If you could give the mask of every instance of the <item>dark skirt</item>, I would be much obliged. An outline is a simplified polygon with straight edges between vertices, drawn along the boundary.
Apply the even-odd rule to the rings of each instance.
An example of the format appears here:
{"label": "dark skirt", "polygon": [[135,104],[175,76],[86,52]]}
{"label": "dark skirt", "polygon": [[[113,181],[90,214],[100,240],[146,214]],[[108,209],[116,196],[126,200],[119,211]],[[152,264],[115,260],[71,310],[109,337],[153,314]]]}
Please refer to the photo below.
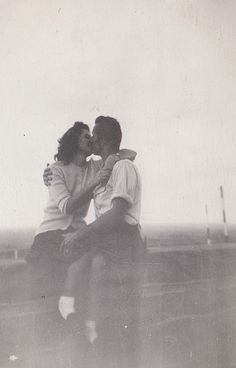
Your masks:
{"label": "dark skirt", "polygon": [[70,228],[64,231],[60,230],[49,231],[35,235],[34,241],[27,256],[26,255],[26,260],[33,274],[40,276],[40,278],[48,278],[56,280],[64,280],[69,266],[78,259],[85,253],[85,247],[75,247],[66,257],[60,249],[62,243],[64,239],[64,235],[71,233],[73,229]]}

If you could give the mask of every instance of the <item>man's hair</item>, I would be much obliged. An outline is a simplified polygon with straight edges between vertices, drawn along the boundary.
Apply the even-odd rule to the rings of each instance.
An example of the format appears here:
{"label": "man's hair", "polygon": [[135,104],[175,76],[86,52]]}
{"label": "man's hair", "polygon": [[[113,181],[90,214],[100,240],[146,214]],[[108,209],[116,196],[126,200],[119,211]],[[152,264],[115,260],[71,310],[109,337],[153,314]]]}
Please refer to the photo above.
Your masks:
{"label": "man's hair", "polygon": [[100,116],[96,118],[95,122],[95,126],[100,127],[97,131],[99,138],[103,138],[105,142],[105,143],[109,144],[113,146],[117,149],[119,149],[122,137],[122,133],[119,122],[114,118],[107,116]]}
{"label": "man's hair", "polygon": [[61,161],[66,165],[67,165],[71,162],[73,158],[75,153],[77,153],[79,148],[78,145],[78,139],[84,129],[85,129],[89,131],[89,129],[88,125],[87,125],[82,122],[75,122],[73,126],[69,129],[66,132],[58,141],[59,145],[58,146],[58,152],[54,155],[54,159],[57,161]]}

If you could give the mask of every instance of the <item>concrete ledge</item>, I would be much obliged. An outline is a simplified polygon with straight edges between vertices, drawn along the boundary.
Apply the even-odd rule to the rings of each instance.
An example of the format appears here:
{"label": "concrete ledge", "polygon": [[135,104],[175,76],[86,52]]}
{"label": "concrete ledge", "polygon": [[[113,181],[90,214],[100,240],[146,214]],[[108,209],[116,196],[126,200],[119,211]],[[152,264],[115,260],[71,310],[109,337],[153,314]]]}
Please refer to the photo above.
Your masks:
{"label": "concrete ledge", "polygon": [[[174,368],[183,367],[193,368],[202,366],[213,367],[235,367],[231,363],[236,361],[236,355],[234,346],[236,326],[235,318],[236,300],[236,244],[218,244],[214,246],[185,246],[161,247],[150,249],[145,262],[145,281],[143,285],[139,327],[143,341],[145,356],[145,367],[153,368],[157,364]],[[23,259],[9,261],[0,268],[3,293],[0,306],[0,316],[1,334],[3,338],[2,350],[5,361],[13,353],[19,357],[20,367],[33,367],[32,361],[43,360],[37,367],[45,367],[46,355],[51,363],[46,367],[55,366],[60,367],[59,354],[65,355],[62,367],[68,366],[64,343],[66,334],[65,325],[57,310],[58,295],[40,295],[37,289],[34,297],[29,293],[30,283],[25,272],[26,265]],[[112,316],[119,320],[119,314],[123,310],[116,302],[110,310],[109,305],[104,308],[103,315],[105,321]],[[227,355],[222,360],[224,364],[220,365],[215,361],[218,353],[218,360],[222,359],[222,345],[226,349]],[[6,368],[18,363],[7,362],[1,365]],[[129,313],[132,313],[135,306],[129,305]]]}
{"label": "concrete ledge", "polygon": [[220,250],[235,249],[236,251],[236,243],[234,242],[231,242],[227,243],[219,243],[213,244],[207,245],[209,244],[179,245],[175,245],[169,246],[170,245],[157,246],[153,247],[155,246],[148,247],[148,253],[151,254],[159,253],[174,252],[196,252]]}
{"label": "concrete ledge", "polygon": [[[202,282],[200,283],[209,282],[206,280],[217,280],[218,283],[222,283],[221,280],[236,276],[236,243],[225,243],[227,244],[183,246],[165,246],[152,248],[148,249],[148,253],[144,263],[145,273],[145,285],[172,285]],[[30,281],[26,271],[26,263],[24,258],[12,259],[0,259],[0,278],[2,293],[2,301],[13,301],[15,296],[18,301],[22,295],[22,299],[28,298],[30,294],[26,291],[30,289]]]}
{"label": "concrete ledge", "polygon": [[56,310],[58,301],[58,297],[45,297],[47,298],[42,298],[38,299],[19,302],[11,303],[0,303],[0,320],[3,319],[7,319],[12,318],[29,316],[31,315],[44,314],[57,311]]}
{"label": "concrete ledge", "polygon": [[[142,291],[143,301],[142,313],[144,320],[148,320],[152,314],[158,322],[167,316],[208,313],[212,310],[216,310],[236,305],[236,243],[205,246],[181,246],[164,248],[160,247],[149,250],[145,263],[145,280]],[[52,312],[56,308],[58,296],[59,284],[46,285],[46,292],[40,294],[40,290],[35,290],[31,293],[31,282],[26,272],[26,265],[24,259],[16,260],[2,260],[1,275],[2,303],[0,304],[1,318],[11,318],[18,316],[43,314]],[[105,283],[108,288],[109,284]]]}

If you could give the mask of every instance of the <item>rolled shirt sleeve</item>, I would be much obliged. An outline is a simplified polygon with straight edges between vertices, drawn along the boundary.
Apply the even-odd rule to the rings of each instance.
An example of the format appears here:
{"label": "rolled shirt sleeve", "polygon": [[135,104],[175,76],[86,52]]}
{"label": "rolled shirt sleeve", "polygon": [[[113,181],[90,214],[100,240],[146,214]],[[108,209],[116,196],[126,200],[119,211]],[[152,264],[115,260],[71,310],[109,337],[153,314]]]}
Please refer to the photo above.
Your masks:
{"label": "rolled shirt sleeve", "polygon": [[137,175],[133,165],[129,160],[123,160],[121,161],[120,161],[114,166],[112,176],[112,187],[113,185],[112,200],[116,198],[121,198],[128,202],[130,208],[134,203],[135,198],[137,183]]}

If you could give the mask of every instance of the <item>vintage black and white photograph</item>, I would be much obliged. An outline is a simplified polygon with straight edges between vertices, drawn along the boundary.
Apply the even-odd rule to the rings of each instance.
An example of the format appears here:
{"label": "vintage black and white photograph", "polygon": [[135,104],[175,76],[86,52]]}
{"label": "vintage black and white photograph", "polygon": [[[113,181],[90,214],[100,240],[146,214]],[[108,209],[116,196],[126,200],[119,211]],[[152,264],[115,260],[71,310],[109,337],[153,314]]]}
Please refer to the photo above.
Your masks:
{"label": "vintage black and white photograph", "polygon": [[232,0],[54,0],[48,1],[0,0],[0,90],[1,94],[0,111],[1,202],[0,219],[0,368],[236,368],[236,68],[236,2]]}

